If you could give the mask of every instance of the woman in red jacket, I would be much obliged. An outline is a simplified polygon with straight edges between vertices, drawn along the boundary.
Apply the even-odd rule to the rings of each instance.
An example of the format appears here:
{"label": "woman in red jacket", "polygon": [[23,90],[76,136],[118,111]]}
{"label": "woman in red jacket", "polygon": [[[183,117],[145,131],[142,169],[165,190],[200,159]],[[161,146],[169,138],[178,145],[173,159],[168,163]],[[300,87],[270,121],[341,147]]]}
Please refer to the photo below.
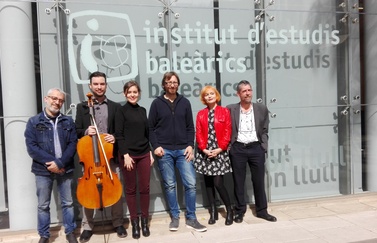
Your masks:
{"label": "woman in red jacket", "polygon": [[210,218],[207,224],[214,224],[218,218],[218,214],[215,202],[215,187],[218,192],[222,200],[226,207],[227,213],[225,224],[230,226],[233,222],[233,212],[231,207],[230,198],[223,182],[223,175],[232,171],[228,152],[228,148],[231,137],[231,119],[229,110],[227,108],[217,105],[221,97],[218,91],[213,86],[206,86],[201,90],[200,98],[203,104],[207,106],[207,107],[199,111],[196,118],[196,137],[197,147],[198,147],[194,164],[197,172],[204,175],[204,179],[206,187],[207,196],[210,204]]}

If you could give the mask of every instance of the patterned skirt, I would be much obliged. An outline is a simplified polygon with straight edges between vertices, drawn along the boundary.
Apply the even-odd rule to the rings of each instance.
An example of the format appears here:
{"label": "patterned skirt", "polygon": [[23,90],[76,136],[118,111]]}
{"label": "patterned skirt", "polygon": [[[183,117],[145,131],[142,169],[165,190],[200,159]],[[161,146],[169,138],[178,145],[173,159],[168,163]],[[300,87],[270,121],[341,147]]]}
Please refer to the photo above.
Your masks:
{"label": "patterned skirt", "polygon": [[196,172],[200,173],[201,174],[210,176],[223,175],[232,171],[230,160],[229,156],[227,151],[224,151],[219,154],[214,158],[209,158],[201,151],[197,151],[196,154],[194,161],[194,165]]}

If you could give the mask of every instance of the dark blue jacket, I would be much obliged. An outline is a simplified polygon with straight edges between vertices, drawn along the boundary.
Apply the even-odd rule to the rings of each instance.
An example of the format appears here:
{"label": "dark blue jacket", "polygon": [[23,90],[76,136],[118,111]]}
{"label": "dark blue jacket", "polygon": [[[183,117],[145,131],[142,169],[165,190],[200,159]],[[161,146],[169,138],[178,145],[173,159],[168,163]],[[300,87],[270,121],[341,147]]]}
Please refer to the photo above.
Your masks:
{"label": "dark blue jacket", "polygon": [[76,150],[77,140],[77,136],[74,123],[72,118],[61,114],[58,118],[57,126],[62,152],[62,157],[56,160],[55,155],[53,131],[53,126],[49,120],[45,116],[43,111],[37,115],[32,117],[28,120],[25,132],[24,131],[26,145],[28,153],[33,160],[31,171],[36,175],[49,175],[52,173],[46,169],[45,162],[55,161],[59,169],[64,168],[67,174],[68,173],[72,172],[74,168],[74,157]]}
{"label": "dark blue jacket", "polygon": [[177,93],[177,97],[174,101],[174,110],[172,110],[171,105],[164,97],[164,95],[157,97],[152,103],[150,109],[148,118],[149,124],[149,137],[151,145],[155,149],[160,146],[165,149],[176,150],[184,149],[188,146],[194,147],[195,130],[194,125],[191,105],[188,99]]}

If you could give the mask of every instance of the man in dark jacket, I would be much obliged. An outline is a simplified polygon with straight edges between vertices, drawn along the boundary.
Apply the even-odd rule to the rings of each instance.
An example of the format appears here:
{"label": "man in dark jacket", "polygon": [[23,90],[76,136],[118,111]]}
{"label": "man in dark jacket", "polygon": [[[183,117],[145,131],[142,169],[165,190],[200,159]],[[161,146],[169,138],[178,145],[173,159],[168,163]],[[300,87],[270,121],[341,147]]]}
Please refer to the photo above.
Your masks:
{"label": "man in dark jacket", "polygon": [[195,132],[194,127],[191,105],[188,99],[177,93],[180,82],[178,75],[174,72],[168,72],[163,75],[162,84],[165,93],[154,100],[151,105],[148,120],[149,118],[150,142],[154,150],[154,154],[157,156],[158,164],[163,180],[168,204],[170,209],[172,220],[169,226],[169,231],[174,231],[178,230],[179,224],[179,209],[176,191],[176,186],[175,165],[178,169],[185,189],[186,221],[186,226],[200,232],[206,231],[206,227],[200,224],[197,220],[195,212],[196,210],[196,174],[192,163]]}
{"label": "man in dark jacket", "polygon": [[51,195],[54,181],[56,179],[62,207],[63,223],[65,228],[66,238],[69,243],[77,243],[74,231],[76,227],[71,188],[73,177],[74,162],[73,158],[76,151],[77,137],[74,123],[71,117],[65,116],[59,112],[65,100],[65,92],[57,88],[54,88],[49,90],[44,98],[46,105],[44,111],[29,119],[24,133],[26,145],[28,153],[33,160],[31,172],[35,174],[38,202],[38,233],[40,237],[39,243],[48,243],[50,235],[50,207]]}
{"label": "man in dark jacket", "polygon": [[267,201],[264,182],[265,178],[265,164],[266,154],[268,147],[269,112],[267,107],[262,104],[252,102],[252,96],[253,92],[251,84],[245,80],[241,80],[237,86],[237,94],[240,100],[240,103],[232,104],[227,106],[231,114],[232,124],[231,147],[229,153],[232,165],[233,171],[234,188],[236,200],[235,209],[235,216],[234,220],[237,224],[242,222],[247,209],[245,198],[245,188],[246,168],[248,164],[250,169],[255,201],[256,216],[265,220],[273,222],[277,221],[276,217],[268,213],[267,208]]}
{"label": "man in dark jacket", "polygon": [[[116,112],[121,106],[121,105],[108,99],[105,94],[107,89],[107,84],[106,75],[101,72],[93,72],[89,78],[90,80],[89,87],[94,97],[95,120],[99,133],[104,135],[105,141],[114,144],[114,157],[116,160],[117,152],[115,141],[115,116]],[[97,132],[94,126],[91,125],[89,109],[87,102],[82,102],[77,107],[76,119],[75,121],[78,139],[86,135],[95,136]],[[117,232],[118,237],[123,238],[127,236],[127,233],[123,225],[123,203],[121,198],[118,202],[111,206],[112,223],[115,231]],[[83,230],[80,236],[80,242],[85,242],[89,241],[93,233],[94,223],[94,210],[83,207],[83,213],[82,226]],[[119,166],[111,160],[110,164],[113,170],[116,170],[119,176]]]}

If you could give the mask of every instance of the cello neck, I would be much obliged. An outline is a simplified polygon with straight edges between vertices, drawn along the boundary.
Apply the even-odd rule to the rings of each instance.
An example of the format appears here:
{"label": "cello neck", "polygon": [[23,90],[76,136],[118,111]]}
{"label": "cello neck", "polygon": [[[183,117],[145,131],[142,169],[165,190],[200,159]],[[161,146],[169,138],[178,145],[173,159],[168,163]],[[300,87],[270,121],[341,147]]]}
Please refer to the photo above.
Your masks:
{"label": "cello neck", "polygon": [[101,165],[101,161],[98,144],[98,139],[100,139],[99,135],[98,128],[95,121],[94,108],[93,94],[89,92],[88,94],[87,92],[88,103],[91,125],[95,127],[96,131],[96,135],[94,136],[92,136],[92,146],[93,150],[94,162],[96,166],[100,166]]}

